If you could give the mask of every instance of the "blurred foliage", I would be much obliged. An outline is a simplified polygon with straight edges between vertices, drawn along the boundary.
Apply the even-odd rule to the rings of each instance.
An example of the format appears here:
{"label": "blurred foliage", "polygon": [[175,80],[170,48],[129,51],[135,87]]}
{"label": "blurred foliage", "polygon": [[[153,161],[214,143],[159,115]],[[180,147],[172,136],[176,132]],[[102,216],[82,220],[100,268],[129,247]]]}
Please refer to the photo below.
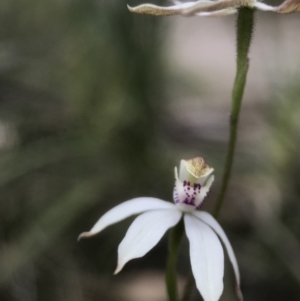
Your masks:
{"label": "blurred foliage", "polygon": [[[44,267],[42,261],[45,256],[57,256],[50,251],[58,245],[62,248],[61,261],[69,248],[77,248],[76,237],[84,227],[91,227],[88,211],[95,218],[99,216],[92,213],[96,207],[99,213],[123,198],[142,191],[148,180],[139,176],[146,171],[150,175],[163,172],[160,164],[153,165],[153,159],[156,155],[154,141],[159,134],[159,113],[163,111],[161,86],[163,71],[158,72],[160,61],[158,20],[131,17],[123,4],[87,0],[81,1],[26,1],[1,1],[1,57],[0,68],[1,103],[1,121],[4,133],[1,161],[1,200],[0,204],[1,236],[1,284],[7,287],[2,298],[8,298],[17,287],[25,285],[23,289],[28,290],[22,276],[18,281],[18,273],[30,268],[36,276]],[[46,283],[53,280],[51,269],[35,279],[32,299],[50,300],[57,299],[54,287]],[[153,190],[154,183],[150,183],[143,193]],[[40,296],[39,290],[47,292]],[[113,200],[108,203],[102,200]],[[15,282],[12,288],[8,285]]]}
{"label": "blurred foliage", "polygon": [[[131,220],[115,226],[94,239],[77,243],[76,239],[79,233],[90,228],[100,215],[116,204],[135,196],[149,195],[171,200],[172,169],[181,157],[197,154],[209,154],[217,163],[219,171],[224,157],[226,145],[224,140],[209,139],[196,128],[192,129],[180,122],[170,113],[167,84],[171,82],[167,77],[163,55],[164,25],[162,19],[129,14],[124,3],[119,1],[75,0],[26,0],[1,0],[0,7],[0,267],[0,301],[41,300],[130,300],[123,287],[132,287],[131,276],[151,269],[163,274],[167,249],[166,238],[144,259],[133,261],[121,275],[112,279],[117,246]],[[261,110],[261,114],[270,128],[269,153],[263,156],[263,166],[266,172],[257,172],[262,160],[252,156],[242,146],[236,157],[237,164],[229,197],[231,206],[224,208],[223,222],[236,250],[240,264],[246,300],[299,300],[300,268],[297,262],[300,238],[298,213],[299,209],[299,118],[300,110],[298,76],[288,86],[274,87],[274,94]],[[184,240],[178,267],[183,278],[189,271],[188,245]],[[229,267],[226,271],[224,300],[232,300],[233,296],[231,272]],[[270,199],[277,203],[275,210],[266,208]],[[137,300],[146,300],[136,287]],[[247,201],[238,203],[242,195]],[[199,295],[195,292],[194,299],[199,300]],[[185,82],[184,76],[177,81]]]}

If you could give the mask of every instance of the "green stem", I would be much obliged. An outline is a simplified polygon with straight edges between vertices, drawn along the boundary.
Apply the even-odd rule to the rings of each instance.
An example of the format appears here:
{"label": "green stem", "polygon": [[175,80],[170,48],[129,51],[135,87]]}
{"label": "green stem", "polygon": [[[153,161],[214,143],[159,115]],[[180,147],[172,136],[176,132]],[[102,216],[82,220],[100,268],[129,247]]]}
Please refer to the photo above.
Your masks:
{"label": "green stem", "polygon": [[255,11],[253,9],[244,7],[239,9],[237,20],[237,68],[235,80],[232,93],[232,100],[230,120],[230,130],[228,148],[223,177],[219,194],[217,198],[216,205],[214,212],[214,216],[217,217],[221,209],[226,193],[232,169],[238,130],[239,115],[244,92],[249,64],[248,56],[254,25],[254,15]]}
{"label": "green stem", "polygon": [[172,229],[171,230],[169,240],[169,253],[167,262],[166,275],[166,286],[169,299],[169,301],[177,301],[178,299],[177,285],[176,274],[176,268],[177,256],[180,243],[182,237],[184,232],[184,228],[183,221],[181,218],[181,221]]}

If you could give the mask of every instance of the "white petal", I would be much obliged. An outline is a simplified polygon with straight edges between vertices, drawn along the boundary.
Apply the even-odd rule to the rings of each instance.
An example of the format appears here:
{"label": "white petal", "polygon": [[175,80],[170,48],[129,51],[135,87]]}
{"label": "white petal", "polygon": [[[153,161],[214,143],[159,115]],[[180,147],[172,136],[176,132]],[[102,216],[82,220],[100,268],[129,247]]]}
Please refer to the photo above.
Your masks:
{"label": "white petal", "polygon": [[160,209],[174,209],[175,205],[171,203],[155,198],[148,197],[138,197],[140,198],[135,198],[127,201],[113,208],[103,215],[97,222],[89,232],[85,232],[80,235],[78,239],[95,235],[107,227],[124,219],[130,216],[141,213],[146,211]]}
{"label": "white petal", "polygon": [[128,230],[124,238],[120,244],[118,250],[118,265],[116,269],[115,274],[119,272],[128,261],[132,259],[142,257],[148,252],[156,245],[167,230],[177,224],[182,216],[181,212],[175,209],[170,209],[168,210],[156,210],[144,213],[137,217],[131,225]]}
{"label": "white petal", "polygon": [[208,13],[213,12],[217,12],[217,11],[229,8],[236,8],[240,6],[248,6],[248,1],[251,5],[253,1],[233,0],[218,0],[220,1],[215,1],[212,3],[206,3],[201,1],[197,1],[194,5],[184,9],[181,13],[184,15],[189,16],[196,14],[200,12],[206,12]]}
{"label": "white petal", "polygon": [[[176,0],[171,0],[171,2],[177,5],[183,4],[183,3],[187,4],[186,3],[190,6],[194,5],[196,3],[194,2],[183,2]],[[215,1],[209,0],[201,0],[198,2],[207,3],[212,3]],[[182,161],[184,161],[183,159]]]}
{"label": "white petal", "polygon": [[235,8],[226,8],[228,9],[224,9],[211,12],[202,12],[194,14],[197,16],[206,17],[220,17],[229,15],[237,13],[237,9]]}
{"label": "white petal", "polygon": [[275,7],[268,5],[264,3],[258,2],[255,3],[254,6],[255,7],[261,10],[266,11],[272,11],[278,13],[286,14],[300,11],[300,1],[298,0],[286,0],[280,5]]}
{"label": "white petal", "polygon": [[190,243],[190,256],[192,271],[196,281],[196,285],[204,300],[205,301],[218,301],[222,293],[223,289],[224,259],[223,249],[217,236],[209,226],[197,218],[186,213],[184,217],[186,233]]}
{"label": "white petal", "polygon": [[267,11],[275,11],[275,7],[268,5],[264,3],[258,2],[257,1],[254,5],[254,7],[260,9],[258,10]]}
{"label": "white petal", "polygon": [[300,12],[300,1],[298,0],[286,0],[280,5],[274,8],[274,11],[278,13],[286,14],[296,12]]}
{"label": "white petal", "polygon": [[164,7],[146,3],[135,7],[130,7],[128,4],[127,6],[130,11],[134,13],[161,16],[177,15],[180,14],[181,10],[189,7],[194,5],[194,2],[183,2],[185,3],[180,3],[172,6]]}
{"label": "white petal", "polygon": [[236,291],[240,300],[243,300],[242,294],[240,288],[240,275],[237,261],[232,247],[225,233],[222,228],[216,220],[209,213],[205,212],[198,211],[194,211],[193,214],[211,227],[217,234],[221,239],[227,251],[228,255],[228,256],[233,267],[234,272],[237,286],[236,287]]}

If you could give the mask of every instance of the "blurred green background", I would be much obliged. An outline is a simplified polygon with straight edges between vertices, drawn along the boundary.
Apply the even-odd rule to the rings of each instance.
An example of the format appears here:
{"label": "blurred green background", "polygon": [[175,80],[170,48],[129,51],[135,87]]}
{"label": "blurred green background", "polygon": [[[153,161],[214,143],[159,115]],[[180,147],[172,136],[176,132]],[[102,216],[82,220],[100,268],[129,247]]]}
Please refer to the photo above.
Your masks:
{"label": "blurred green background", "polygon": [[[180,159],[202,155],[216,171],[216,179],[211,196],[203,209],[211,212],[219,188],[226,151],[231,88],[235,72],[234,16],[221,19],[184,18],[180,17],[160,18],[133,15],[128,12],[124,1],[90,0],[0,0],[0,301],[92,301],[96,300],[165,301],[164,270],[167,253],[167,236],[146,257],[130,262],[118,276],[112,276],[116,263],[117,247],[133,218],[113,226],[93,239],[77,242],[77,235],[90,228],[104,212],[123,201],[138,196],[152,196],[172,201],[173,169]],[[225,203],[219,220],[231,240],[240,265],[245,300],[300,300],[300,184],[300,58],[299,15],[280,16],[259,12],[251,53],[251,67],[242,110],[238,144],[233,173]],[[181,289],[190,270],[187,241],[183,240],[178,264],[179,282]],[[231,267],[226,263],[225,290],[221,300],[235,300]],[[196,289],[192,294],[192,300],[202,300]],[[130,6],[139,3],[132,0]]]}

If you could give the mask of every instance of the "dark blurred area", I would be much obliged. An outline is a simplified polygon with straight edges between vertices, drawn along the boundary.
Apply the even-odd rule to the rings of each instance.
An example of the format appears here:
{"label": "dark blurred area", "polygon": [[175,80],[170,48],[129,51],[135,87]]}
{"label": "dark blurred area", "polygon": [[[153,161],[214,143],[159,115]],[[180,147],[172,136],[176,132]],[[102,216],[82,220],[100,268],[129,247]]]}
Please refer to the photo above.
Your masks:
{"label": "dark blurred area", "polygon": [[[109,228],[95,238],[77,242],[78,234],[91,228],[103,213],[117,204],[136,196],[152,196],[172,201],[173,169],[180,159],[202,155],[216,170],[216,181],[210,198],[203,210],[212,211],[220,183],[226,151],[230,105],[230,91],[234,76],[234,17],[219,19],[156,18],[129,14],[125,2],[92,0],[1,0],[0,9],[0,301],[92,301],[96,300],[165,301],[164,272],[167,250],[167,236],[144,258],[131,261],[118,276],[112,276],[116,263],[118,246],[133,218]],[[278,16],[259,14],[251,55],[251,68],[241,118],[238,146],[233,173],[225,203],[219,220],[231,241],[240,265],[245,300],[300,301],[300,221],[299,217],[300,135],[300,64],[299,16]],[[181,289],[190,271],[187,240],[183,240],[178,263],[179,285]],[[221,300],[235,300],[233,277],[230,265],[226,263],[225,290]],[[192,300],[202,300],[196,289],[192,294]]]}

